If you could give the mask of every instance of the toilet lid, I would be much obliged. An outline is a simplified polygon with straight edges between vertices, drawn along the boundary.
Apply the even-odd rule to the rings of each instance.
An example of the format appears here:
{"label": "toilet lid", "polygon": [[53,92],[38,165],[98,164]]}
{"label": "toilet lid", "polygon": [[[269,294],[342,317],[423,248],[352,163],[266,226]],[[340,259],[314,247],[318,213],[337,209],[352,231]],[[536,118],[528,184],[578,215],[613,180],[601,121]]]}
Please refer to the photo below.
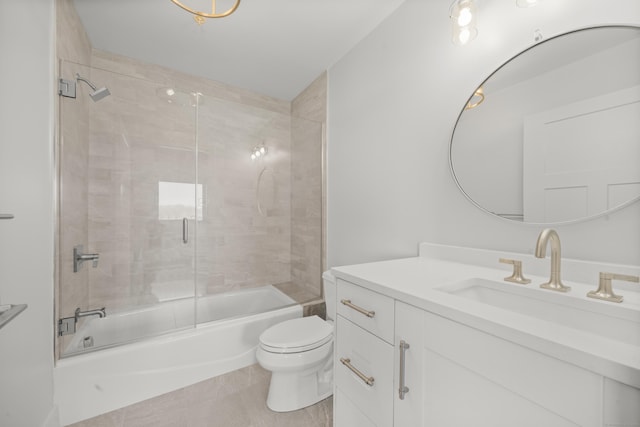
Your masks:
{"label": "toilet lid", "polygon": [[261,346],[267,351],[279,353],[292,353],[306,351],[320,346],[331,340],[333,328],[331,324],[323,320],[317,316],[310,316],[285,321],[269,328],[261,334],[260,339]]}

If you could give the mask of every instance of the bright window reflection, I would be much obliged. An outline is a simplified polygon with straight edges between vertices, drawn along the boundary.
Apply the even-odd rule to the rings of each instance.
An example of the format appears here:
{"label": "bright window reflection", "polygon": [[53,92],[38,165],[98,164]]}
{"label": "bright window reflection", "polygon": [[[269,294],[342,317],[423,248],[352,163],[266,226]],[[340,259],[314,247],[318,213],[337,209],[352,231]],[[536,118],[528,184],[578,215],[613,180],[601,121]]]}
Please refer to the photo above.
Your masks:
{"label": "bright window reflection", "polygon": [[158,192],[159,196],[159,207],[158,211],[160,220],[180,220],[184,218],[191,219],[195,219],[197,214],[197,220],[203,220],[203,188],[202,184],[183,183],[171,182],[159,182]]}

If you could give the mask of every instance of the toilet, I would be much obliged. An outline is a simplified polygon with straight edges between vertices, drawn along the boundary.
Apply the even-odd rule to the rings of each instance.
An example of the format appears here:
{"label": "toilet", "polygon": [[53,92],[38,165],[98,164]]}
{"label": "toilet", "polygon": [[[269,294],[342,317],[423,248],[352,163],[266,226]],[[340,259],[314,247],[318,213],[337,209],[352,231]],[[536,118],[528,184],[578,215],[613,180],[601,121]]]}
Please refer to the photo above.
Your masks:
{"label": "toilet", "polygon": [[275,412],[285,412],[297,410],[314,404],[330,396],[333,390],[333,330],[336,311],[335,303],[336,279],[327,271],[323,276],[323,285],[327,311],[327,321],[317,316],[312,316],[288,320],[270,327],[261,334],[256,355],[258,362],[263,368],[272,372],[266,405]]}

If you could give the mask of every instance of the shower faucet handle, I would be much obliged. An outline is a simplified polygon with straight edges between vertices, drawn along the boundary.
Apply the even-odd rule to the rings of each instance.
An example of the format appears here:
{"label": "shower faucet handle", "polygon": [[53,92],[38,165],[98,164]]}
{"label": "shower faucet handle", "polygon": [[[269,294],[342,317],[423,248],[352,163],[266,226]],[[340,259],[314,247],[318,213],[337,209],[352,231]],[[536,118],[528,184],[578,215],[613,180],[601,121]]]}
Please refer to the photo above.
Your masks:
{"label": "shower faucet handle", "polygon": [[78,245],[73,248],[73,271],[78,272],[81,268],[82,264],[86,261],[92,261],[93,268],[97,268],[99,259],[99,254],[97,253],[87,254],[83,253],[83,245]]}

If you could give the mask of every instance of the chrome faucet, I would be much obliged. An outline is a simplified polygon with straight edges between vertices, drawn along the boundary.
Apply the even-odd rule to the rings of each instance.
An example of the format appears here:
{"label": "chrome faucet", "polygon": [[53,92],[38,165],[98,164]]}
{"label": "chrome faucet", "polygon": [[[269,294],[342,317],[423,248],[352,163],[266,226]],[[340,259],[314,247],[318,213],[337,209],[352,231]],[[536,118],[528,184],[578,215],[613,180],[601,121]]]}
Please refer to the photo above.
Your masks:
{"label": "chrome faucet", "polygon": [[84,317],[96,315],[100,317],[101,318],[106,317],[106,312],[105,307],[101,307],[103,308],[97,309],[84,311],[80,311],[80,308],[76,308],[75,313],[75,321],[77,322],[79,318]]}
{"label": "chrome faucet", "polygon": [[544,229],[540,234],[537,240],[535,251],[535,256],[538,258],[545,258],[547,243],[549,242],[551,249],[551,272],[549,281],[539,286],[542,288],[562,292],[568,292],[571,288],[562,284],[561,279],[561,250],[560,239],[556,231],[552,229]]}

